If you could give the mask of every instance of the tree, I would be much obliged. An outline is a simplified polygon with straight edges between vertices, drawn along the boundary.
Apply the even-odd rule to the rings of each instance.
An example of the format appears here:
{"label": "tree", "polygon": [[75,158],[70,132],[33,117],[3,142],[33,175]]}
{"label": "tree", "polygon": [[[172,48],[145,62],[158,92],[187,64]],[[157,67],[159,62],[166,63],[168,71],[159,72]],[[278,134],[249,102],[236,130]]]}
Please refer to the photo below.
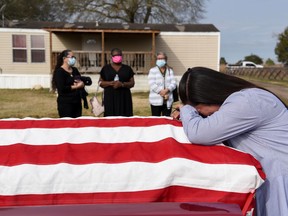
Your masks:
{"label": "tree", "polygon": [[116,22],[139,23],[197,23],[198,20],[202,19],[205,12],[204,8],[205,0],[181,0],[183,1],[165,0],[158,1],[152,0],[72,0],[0,0],[0,8],[5,5],[5,16],[6,20],[16,20],[53,21],[83,21]]}
{"label": "tree", "polygon": [[220,64],[226,65],[227,63],[226,59],[223,57],[221,57],[220,60]]}
{"label": "tree", "polygon": [[244,61],[250,61],[255,63],[256,64],[263,64],[263,59],[258,56],[254,54],[249,55],[251,56],[246,56],[244,57]]}
{"label": "tree", "polygon": [[272,59],[268,58],[265,62],[265,65],[270,66],[274,66],[275,64],[275,63]]}
{"label": "tree", "polygon": [[287,26],[283,33],[279,34],[278,37],[278,41],[276,45],[275,50],[274,50],[278,60],[280,62],[287,66],[288,64],[288,28]]}
{"label": "tree", "polygon": [[114,22],[141,23],[196,23],[199,19],[203,18],[205,0],[181,0],[183,1],[167,0],[156,1],[154,0],[81,0],[83,1],[75,0],[64,0],[67,2],[74,2],[70,6],[70,11],[77,12],[76,20],[81,21],[87,21]]}
{"label": "tree", "polygon": [[72,16],[68,12],[68,8],[72,7],[69,2],[65,2],[57,0],[28,0],[30,1],[24,0],[0,0],[0,7],[5,5],[5,10],[2,11],[6,20],[23,20],[52,21],[64,21],[70,18]]}

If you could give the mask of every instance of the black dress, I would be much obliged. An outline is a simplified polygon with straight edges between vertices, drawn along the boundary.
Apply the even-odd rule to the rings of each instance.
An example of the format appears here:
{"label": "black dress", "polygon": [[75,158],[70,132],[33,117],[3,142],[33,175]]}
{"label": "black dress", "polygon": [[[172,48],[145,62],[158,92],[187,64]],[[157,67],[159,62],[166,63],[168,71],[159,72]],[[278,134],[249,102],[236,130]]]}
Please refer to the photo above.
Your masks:
{"label": "black dress", "polygon": [[57,105],[59,117],[71,117],[73,118],[80,117],[82,114],[81,94],[81,90],[79,89],[72,90],[70,85],[73,85],[75,78],[80,77],[80,74],[76,67],[72,67],[73,70],[71,74],[66,71],[61,67],[56,71],[55,78],[56,86],[58,94],[57,101]]}
{"label": "black dress", "polygon": [[[104,116],[133,116],[133,112],[132,97],[131,93],[130,88],[122,87],[115,89],[114,88],[109,86],[109,87],[104,88],[104,108],[105,106]],[[117,73],[118,73],[120,83],[121,82],[128,82],[134,75],[134,73],[131,67],[127,65],[123,64],[122,65],[118,72],[110,65],[112,64],[108,64],[103,67],[100,73],[101,77],[104,81],[113,81]]]}

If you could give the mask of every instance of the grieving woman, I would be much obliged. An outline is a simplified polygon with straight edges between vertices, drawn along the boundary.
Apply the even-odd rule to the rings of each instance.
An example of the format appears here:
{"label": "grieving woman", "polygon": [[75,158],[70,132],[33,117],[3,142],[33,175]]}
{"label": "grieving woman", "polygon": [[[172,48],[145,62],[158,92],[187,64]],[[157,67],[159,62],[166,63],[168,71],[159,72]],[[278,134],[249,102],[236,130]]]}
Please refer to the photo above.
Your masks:
{"label": "grieving woman", "polygon": [[256,191],[256,212],[258,216],[284,216],[288,215],[288,113],[286,105],[274,94],[265,89],[239,78],[221,73],[208,68],[198,67],[187,70],[181,79],[179,86],[179,94],[183,104],[180,108],[180,116],[178,111],[173,113],[174,119],[179,117],[182,122],[185,133],[191,142],[204,145],[212,145],[224,142],[233,147],[251,154],[260,162],[267,176],[265,183]]}

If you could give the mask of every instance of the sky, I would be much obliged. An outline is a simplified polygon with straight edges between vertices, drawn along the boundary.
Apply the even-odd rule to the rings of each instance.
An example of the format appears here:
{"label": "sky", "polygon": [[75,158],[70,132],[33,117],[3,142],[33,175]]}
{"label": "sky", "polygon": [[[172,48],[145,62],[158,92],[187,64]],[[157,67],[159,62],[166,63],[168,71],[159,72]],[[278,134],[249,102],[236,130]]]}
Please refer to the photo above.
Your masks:
{"label": "sky", "polygon": [[262,58],[264,62],[270,57],[276,64],[278,62],[274,50],[278,41],[277,35],[284,32],[285,28],[288,27],[288,0],[206,0],[206,9],[205,18],[198,23],[208,24],[212,24],[219,30],[221,35],[220,44],[220,57],[224,57],[227,62],[232,64],[244,59],[244,57],[254,54]]}

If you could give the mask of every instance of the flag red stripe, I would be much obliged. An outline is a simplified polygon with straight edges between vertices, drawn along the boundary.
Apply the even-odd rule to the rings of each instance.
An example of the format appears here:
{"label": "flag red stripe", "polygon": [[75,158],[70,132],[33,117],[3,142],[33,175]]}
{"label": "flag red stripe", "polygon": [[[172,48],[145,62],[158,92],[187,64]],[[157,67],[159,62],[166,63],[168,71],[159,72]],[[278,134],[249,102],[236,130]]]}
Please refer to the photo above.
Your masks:
{"label": "flag red stripe", "polygon": [[[216,164],[242,164],[256,166],[261,174],[261,165],[255,158],[248,154],[231,149],[224,146],[206,146],[190,144],[181,144],[177,142],[172,138],[168,138],[160,141],[151,143],[141,142],[114,144],[88,143],[82,144],[66,144],[52,145],[34,146],[21,144],[17,144],[8,146],[0,146],[0,165],[9,166],[13,166],[23,164],[34,164],[41,165],[64,163],[79,164],[102,163],[120,163],[130,161],[138,161],[155,163],[174,157],[184,158],[205,163]],[[202,154],[195,154],[195,152],[199,152]]]}
{"label": "flag red stripe", "polygon": [[238,204],[242,209],[249,194],[245,194],[237,193],[216,191],[194,188],[190,188],[178,186],[172,186],[167,188],[155,190],[142,191],[132,192],[124,192],[102,193],[82,193],[48,194],[21,195],[9,196],[0,196],[0,200],[1,206],[9,206],[42,205],[69,204],[73,204],[118,203],[135,203],[158,202],[203,202],[203,194],[208,194],[205,197],[205,202],[216,202],[231,203]]}
{"label": "flag red stripe", "polygon": [[24,119],[16,120],[0,120],[0,129],[11,129],[11,128],[15,129],[38,128],[62,128],[73,127],[71,128],[80,127],[119,127],[119,126],[123,127],[127,126],[140,127],[147,127],[151,126],[168,124],[170,125],[182,127],[182,123],[179,121],[173,120],[169,118],[140,118],[134,117],[136,118],[78,118],[76,122],[71,119],[40,119],[28,120]]}

